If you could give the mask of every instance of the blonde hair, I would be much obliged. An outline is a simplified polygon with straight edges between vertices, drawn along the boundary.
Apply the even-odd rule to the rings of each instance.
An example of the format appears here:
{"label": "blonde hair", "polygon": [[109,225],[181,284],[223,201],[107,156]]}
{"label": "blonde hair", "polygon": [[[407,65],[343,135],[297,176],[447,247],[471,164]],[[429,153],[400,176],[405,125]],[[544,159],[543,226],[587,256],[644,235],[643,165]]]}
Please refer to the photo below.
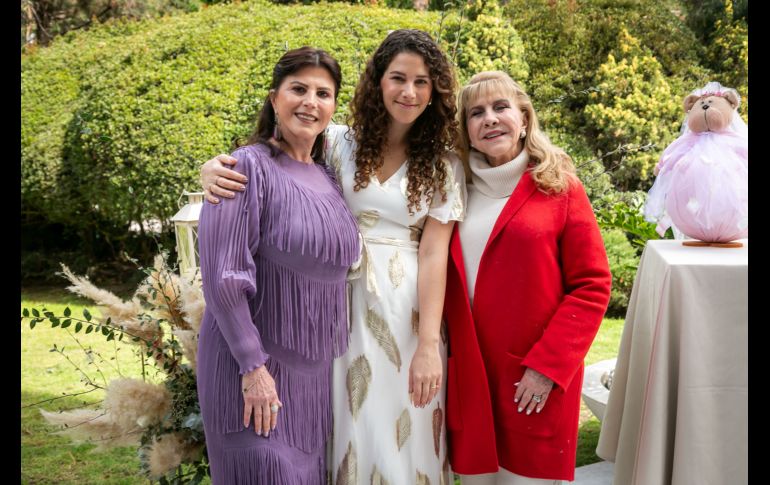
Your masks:
{"label": "blonde hair", "polygon": [[457,147],[464,165],[467,177],[470,177],[469,157],[471,148],[467,124],[467,111],[471,104],[480,98],[499,93],[510,98],[521,111],[526,121],[526,135],[524,139],[524,148],[529,154],[532,178],[541,191],[549,193],[559,193],[568,189],[571,182],[577,180],[575,167],[570,157],[560,148],[554,145],[540,128],[531,100],[522,87],[503,71],[484,71],[473,76],[461,90],[458,99],[458,113],[460,129],[460,135]]}

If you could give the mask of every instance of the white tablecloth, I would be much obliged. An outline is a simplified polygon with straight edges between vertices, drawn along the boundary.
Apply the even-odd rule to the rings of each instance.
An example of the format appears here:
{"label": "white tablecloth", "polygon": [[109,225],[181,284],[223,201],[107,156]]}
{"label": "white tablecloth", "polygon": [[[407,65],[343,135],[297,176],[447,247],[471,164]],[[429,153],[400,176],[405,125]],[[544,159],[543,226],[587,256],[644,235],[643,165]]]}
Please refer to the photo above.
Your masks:
{"label": "white tablecloth", "polygon": [[643,253],[630,300],[608,403],[596,453],[603,459],[615,462],[613,485],[738,485],[748,484],[748,356],[748,240],[742,240],[744,248],[684,247],[680,241],[657,240],[649,242]]}

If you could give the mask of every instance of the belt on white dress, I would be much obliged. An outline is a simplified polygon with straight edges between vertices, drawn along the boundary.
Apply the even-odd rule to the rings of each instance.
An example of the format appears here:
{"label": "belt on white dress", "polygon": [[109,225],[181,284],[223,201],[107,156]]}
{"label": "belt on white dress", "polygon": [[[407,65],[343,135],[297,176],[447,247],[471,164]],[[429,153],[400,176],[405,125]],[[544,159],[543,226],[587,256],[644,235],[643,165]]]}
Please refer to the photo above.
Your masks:
{"label": "belt on white dress", "polygon": [[389,245],[403,248],[418,249],[419,245],[418,241],[405,240],[387,237],[375,236],[361,235],[361,240],[362,252],[359,266],[349,272],[348,279],[351,280],[360,278],[364,274],[366,281],[365,289],[367,302],[371,305],[381,295],[377,284],[373,265],[371,264],[372,256],[369,247],[370,244],[374,244]]}

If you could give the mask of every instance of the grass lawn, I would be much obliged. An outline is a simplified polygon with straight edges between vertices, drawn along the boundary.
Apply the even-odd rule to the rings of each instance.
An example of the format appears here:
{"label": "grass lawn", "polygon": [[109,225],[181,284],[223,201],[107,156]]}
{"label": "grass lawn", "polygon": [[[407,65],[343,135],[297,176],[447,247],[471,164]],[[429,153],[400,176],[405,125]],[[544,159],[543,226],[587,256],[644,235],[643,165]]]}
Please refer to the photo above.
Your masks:
{"label": "grass lawn", "polygon": [[[77,396],[60,399],[39,406],[23,407],[21,411],[21,432],[22,484],[48,484],[49,483],[116,485],[148,483],[138,472],[139,462],[135,448],[125,447],[96,453],[94,444],[73,445],[69,438],[56,435],[39,413],[39,407],[51,411],[69,409],[98,404],[104,396],[101,390]],[[59,353],[51,351],[54,343],[64,348],[64,353],[101,386],[120,375],[132,377],[141,375],[141,367],[134,353],[134,347],[129,343],[106,341],[104,336],[80,332],[77,337],[84,348],[93,350],[94,359],[91,363],[76,341],[66,334],[68,329],[50,328],[50,324],[40,324],[33,330],[26,321],[21,328],[22,407],[68,393],[87,391],[78,370]],[[97,313],[90,303],[63,290],[41,289],[22,290],[21,307],[44,307],[60,316],[66,306],[70,307],[73,316],[81,316],[83,308],[90,308],[92,315]],[[585,361],[587,365],[616,356],[623,325],[623,319],[605,319],[597,337]],[[600,422],[582,405],[577,457],[577,466],[601,461],[594,453],[598,440]],[[160,376],[147,375],[151,380]]]}

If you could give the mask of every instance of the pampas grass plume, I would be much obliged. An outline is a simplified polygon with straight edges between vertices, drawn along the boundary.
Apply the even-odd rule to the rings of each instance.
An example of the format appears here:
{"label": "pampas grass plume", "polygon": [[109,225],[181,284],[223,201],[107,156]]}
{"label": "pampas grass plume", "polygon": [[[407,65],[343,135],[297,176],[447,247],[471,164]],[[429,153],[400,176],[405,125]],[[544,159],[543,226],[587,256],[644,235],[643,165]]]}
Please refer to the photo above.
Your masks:
{"label": "pampas grass plume", "polygon": [[197,373],[197,358],[198,334],[192,330],[174,330],[173,333],[179,340],[182,346],[184,356],[188,359],[193,370],[192,371]]}
{"label": "pampas grass plume", "polygon": [[127,433],[116,423],[112,420],[110,415],[103,410],[80,409],[58,413],[50,412],[40,409],[41,414],[49,424],[66,427],[56,434],[66,435],[76,442],[92,442],[98,446],[94,451],[101,451],[108,448],[118,446],[135,446],[139,444],[141,435],[137,432]]}
{"label": "pampas grass plume", "polygon": [[189,443],[185,441],[182,433],[176,432],[154,437],[152,442],[149,447],[145,452],[145,457],[151,478],[157,479],[179,466],[183,462],[192,462],[199,458],[203,449],[203,443]]}
{"label": "pampas grass plume", "polygon": [[120,378],[112,380],[107,388],[103,405],[115,423],[124,431],[136,430],[161,421],[169,410],[171,405],[171,395],[164,385],[148,383],[138,379]]}

